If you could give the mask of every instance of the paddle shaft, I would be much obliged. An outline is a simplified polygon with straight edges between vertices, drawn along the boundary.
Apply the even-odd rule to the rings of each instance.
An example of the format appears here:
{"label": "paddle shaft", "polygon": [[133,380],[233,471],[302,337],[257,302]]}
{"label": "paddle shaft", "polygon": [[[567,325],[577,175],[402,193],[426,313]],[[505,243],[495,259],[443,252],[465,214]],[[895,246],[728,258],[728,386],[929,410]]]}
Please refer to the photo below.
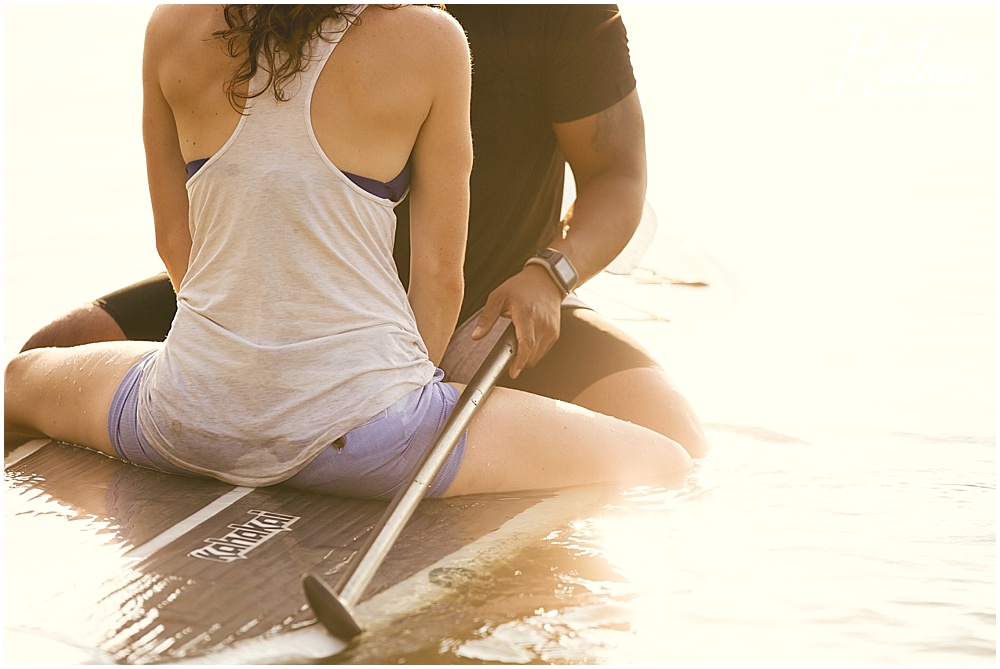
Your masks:
{"label": "paddle shaft", "polygon": [[408,484],[399,490],[372,531],[365,545],[343,575],[337,588],[340,600],[350,608],[357,603],[436,476],[466,430],[473,415],[491,391],[516,351],[516,337],[513,324],[509,324],[480,368],[466,387],[432,447],[428,450]]}

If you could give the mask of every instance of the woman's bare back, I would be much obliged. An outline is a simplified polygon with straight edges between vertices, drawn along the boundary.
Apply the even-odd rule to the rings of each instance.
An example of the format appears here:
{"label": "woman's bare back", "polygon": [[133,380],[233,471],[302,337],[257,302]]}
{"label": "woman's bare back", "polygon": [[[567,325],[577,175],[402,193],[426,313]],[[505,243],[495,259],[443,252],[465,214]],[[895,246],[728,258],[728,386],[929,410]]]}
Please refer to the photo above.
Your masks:
{"label": "woman's bare back", "polygon": [[[456,43],[466,39],[457,23],[446,13],[425,6],[401,6],[393,10],[369,5],[344,35],[319,78],[312,102],[312,120],[317,139],[330,160],[342,170],[386,182],[398,175],[409,159],[419,133],[437,97],[449,94],[441,79],[468,69],[468,56],[456,60]],[[241,118],[226,93],[225,86],[239,63],[227,53],[225,40],[213,35],[227,28],[221,5],[168,5],[157,8],[147,30],[147,48],[156,50],[146,58],[173,113],[184,162],[210,157],[223,147]]]}

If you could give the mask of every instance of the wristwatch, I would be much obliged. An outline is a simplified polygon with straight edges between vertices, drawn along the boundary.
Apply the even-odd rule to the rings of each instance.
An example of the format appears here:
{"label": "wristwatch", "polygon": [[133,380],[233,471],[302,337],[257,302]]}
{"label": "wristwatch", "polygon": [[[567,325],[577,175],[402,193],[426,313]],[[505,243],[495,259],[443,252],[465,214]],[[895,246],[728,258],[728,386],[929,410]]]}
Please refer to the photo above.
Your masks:
{"label": "wristwatch", "polygon": [[539,251],[525,263],[525,267],[535,264],[544,267],[558,287],[562,290],[565,298],[577,286],[578,274],[570,260],[563,253],[551,248],[546,248]]}

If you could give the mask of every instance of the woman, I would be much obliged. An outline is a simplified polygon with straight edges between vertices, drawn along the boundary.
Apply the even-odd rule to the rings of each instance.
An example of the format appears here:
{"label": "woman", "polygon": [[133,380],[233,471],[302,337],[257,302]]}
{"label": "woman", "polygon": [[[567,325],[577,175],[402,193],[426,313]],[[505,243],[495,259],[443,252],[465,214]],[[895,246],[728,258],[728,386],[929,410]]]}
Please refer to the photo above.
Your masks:
{"label": "woman", "polygon": [[[178,312],[165,343],[119,342],[27,351],[10,362],[6,374],[5,421],[8,433],[39,434],[88,446],[137,464],[170,472],[210,476],[236,485],[259,486],[281,483],[342,496],[389,497],[401,486],[448,416],[462,387],[443,383],[436,367],[455,325],[461,300],[471,149],[469,122],[470,70],[468,49],[461,27],[443,12],[426,6],[161,6],[149,21],[144,59],[144,139],[158,249],[177,292]],[[644,428],[525,393],[496,389],[429,489],[432,496],[556,487],[605,481],[650,482],[690,465],[681,446]],[[403,292],[392,259],[395,203],[409,183],[411,205],[411,261],[409,291]]]}

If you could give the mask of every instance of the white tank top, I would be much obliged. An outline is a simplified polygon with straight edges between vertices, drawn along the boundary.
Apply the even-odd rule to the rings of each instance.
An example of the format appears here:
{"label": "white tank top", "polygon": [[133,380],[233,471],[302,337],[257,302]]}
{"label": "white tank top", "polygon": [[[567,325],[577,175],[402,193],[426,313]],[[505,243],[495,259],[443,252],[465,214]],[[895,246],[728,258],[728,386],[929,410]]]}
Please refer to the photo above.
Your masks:
{"label": "white tank top", "polygon": [[434,372],[392,258],[396,219],[392,203],[356,186],[327,158],[316,139],[309,114],[316,79],[337,44],[314,39],[308,69],[286,88],[287,102],[277,103],[269,91],[252,100],[229,141],[188,182],[192,247],[188,270],[178,290],[178,310],[165,345],[152,359],[142,379],[138,408],[139,425],[152,446],[167,460],[236,485],[261,486],[281,482],[301,469],[336,439],[430,380]]}

